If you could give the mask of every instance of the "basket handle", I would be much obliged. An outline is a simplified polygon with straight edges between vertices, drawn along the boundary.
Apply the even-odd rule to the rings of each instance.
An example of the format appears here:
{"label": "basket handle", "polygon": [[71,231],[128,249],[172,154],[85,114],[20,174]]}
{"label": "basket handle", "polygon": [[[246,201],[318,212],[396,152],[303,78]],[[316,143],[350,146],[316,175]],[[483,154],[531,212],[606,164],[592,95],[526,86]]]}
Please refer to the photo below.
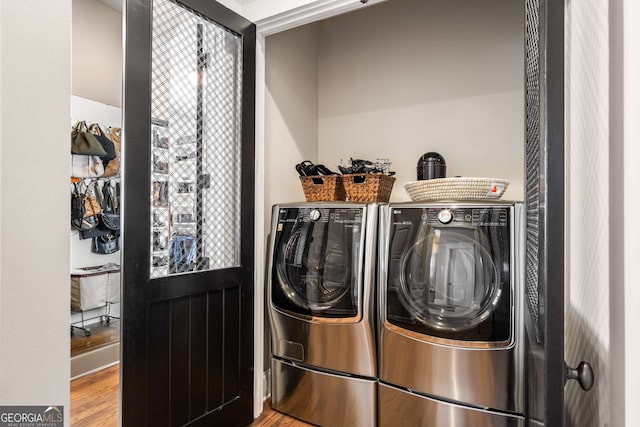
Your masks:
{"label": "basket handle", "polygon": [[356,184],[364,184],[366,180],[366,174],[362,174],[364,175],[355,175],[351,178],[353,178],[353,183]]}
{"label": "basket handle", "polygon": [[324,179],[320,177],[313,177],[312,180],[313,184],[316,185],[322,185],[324,183]]}

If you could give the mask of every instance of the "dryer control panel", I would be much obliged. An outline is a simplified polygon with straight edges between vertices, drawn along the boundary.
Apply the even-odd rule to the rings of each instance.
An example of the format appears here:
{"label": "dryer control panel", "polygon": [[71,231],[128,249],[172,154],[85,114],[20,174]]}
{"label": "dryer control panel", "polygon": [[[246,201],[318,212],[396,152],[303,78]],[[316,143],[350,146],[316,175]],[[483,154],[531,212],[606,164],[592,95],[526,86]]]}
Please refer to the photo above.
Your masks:
{"label": "dryer control panel", "polygon": [[[423,210],[422,220],[429,225],[458,225],[463,224],[475,226],[503,227],[508,225],[509,208],[486,207],[462,208],[437,208],[427,208]],[[394,219],[402,217],[402,209],[393,209]]]}
{"label": "dryer control panel", "polygon": [[360,208],[330,208],[308,207],[302,208],[281,208],[279,211],[278,226],[277,231],[282,231],[283,223],[312,223],[316,222],[321,223],[350,224],[361,224],[363,220],[363,210]]}

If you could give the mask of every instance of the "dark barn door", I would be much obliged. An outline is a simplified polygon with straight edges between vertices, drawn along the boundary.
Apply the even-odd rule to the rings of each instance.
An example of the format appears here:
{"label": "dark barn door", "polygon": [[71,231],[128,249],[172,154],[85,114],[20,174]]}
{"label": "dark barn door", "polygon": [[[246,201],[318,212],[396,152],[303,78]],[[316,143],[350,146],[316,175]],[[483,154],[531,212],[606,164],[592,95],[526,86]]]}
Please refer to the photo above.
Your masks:
{"label": "dark barn door", "polygon": [[565,0],[526,0],[525,58],[526,62],[525,84],[526,122],[525,170],[526,176],[526,252],[525,281],[527,301],[525,305],[526,355],[526,410],[527,426],[562,427],[565,423],[564,386],[567,379],[576,379],[586,391],[593,386],[594,376],[589,363],[582,362],[577,369],[567,369],[564,359],[565,222],[565,151],[564,147],[565,123]]}
{"label": "dark barn door", "polygon": [[255,26],[212,0],[127,0],[125,14],[124,175],[123,199],[121,417],[124,427],[196,425],[247,426],[253,419],[253,300],[254,170]]}

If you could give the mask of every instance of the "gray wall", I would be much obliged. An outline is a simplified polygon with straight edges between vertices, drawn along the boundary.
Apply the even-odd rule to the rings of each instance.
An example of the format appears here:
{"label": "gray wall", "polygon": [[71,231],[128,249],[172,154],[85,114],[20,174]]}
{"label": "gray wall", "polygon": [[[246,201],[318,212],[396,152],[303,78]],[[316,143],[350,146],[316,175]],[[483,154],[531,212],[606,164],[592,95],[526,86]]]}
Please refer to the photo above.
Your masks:
{"label": "gray wall", "polygon": [[506,178],[512,181],[504,199],[522,200],[524,167],[523,40],[524,7],[522,2],[507,0],[448,0],[393,0],[321,22],[319,54],[319,160],[331,166],[352,156],[369,159],[388,158],[397,174],[391,200],[408,200],[402,184],[416,180],[416,162],[423,153],[433,151],[441,153],[447,161],[447,176],[473,176]]}
{"label": "gray wall", "polygon": [[266,62],[266,85],[267,89],[265,115],[265,226],[268,231],[273,203],[305,200],[294,165],[304,160],[317,161],[318,153],[318,33],[316,25],[309,25],[267,37],[265,50]]}
{"label": "gray wall", "polygon": [[409,200],[403,188],[404,183],[415,180],[417,158],[427,151],[438,151],[446,158],[448,175],[482,176],[508,178],[512,183],[503,198],[521,200],[523,192],[524,105],[523,100],[523,4],[507,0],[492,0],[479,3],[472,0],[437,1],[394,0],[268,37],[266,54],[268,97],[266,105],[266,203],[302,200],[303,196],[293,165],[305,159],[322,162],[334,170],[342,158],[357,157],[370,159],[389,158],[398,175],[391,200]]}
{"label": "gray wall", "polygon": [[115,10],[95,0],[73,0],[72,79],[72,94],[81,97],[117,107],[122,106],[122,13]]}

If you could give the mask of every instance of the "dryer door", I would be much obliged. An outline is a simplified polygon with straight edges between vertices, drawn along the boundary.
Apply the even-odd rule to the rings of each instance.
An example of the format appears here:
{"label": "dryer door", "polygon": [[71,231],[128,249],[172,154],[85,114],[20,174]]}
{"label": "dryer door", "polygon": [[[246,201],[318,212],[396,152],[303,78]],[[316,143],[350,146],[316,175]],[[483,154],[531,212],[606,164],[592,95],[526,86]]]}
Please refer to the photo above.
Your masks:
{"label": "dryer door", "polygon": [[281,208],[275,232],[273,259],[271,295],[273,306],[286,313],[307,318],[352,318],[360,316],[359,302],[361,286],[364,235],[362,228],[364,212],[362,208],[310,208]]}
{"label": "dryer door", "polygon": [[[448,340],[501,343],[505,345],[511,343],[512,327],[512,311],[510,281],[510,240],[508,207],[495,210],[471,209],[457,209],[453,220],[445,225],[437,219],[441,208],[395,210],[391,233],[389,280],[387,291],[387,318],[392,324],[425,335],[427,340],[431,337]],[[499,221],[488,221],[483,215],[494,215]]]}

